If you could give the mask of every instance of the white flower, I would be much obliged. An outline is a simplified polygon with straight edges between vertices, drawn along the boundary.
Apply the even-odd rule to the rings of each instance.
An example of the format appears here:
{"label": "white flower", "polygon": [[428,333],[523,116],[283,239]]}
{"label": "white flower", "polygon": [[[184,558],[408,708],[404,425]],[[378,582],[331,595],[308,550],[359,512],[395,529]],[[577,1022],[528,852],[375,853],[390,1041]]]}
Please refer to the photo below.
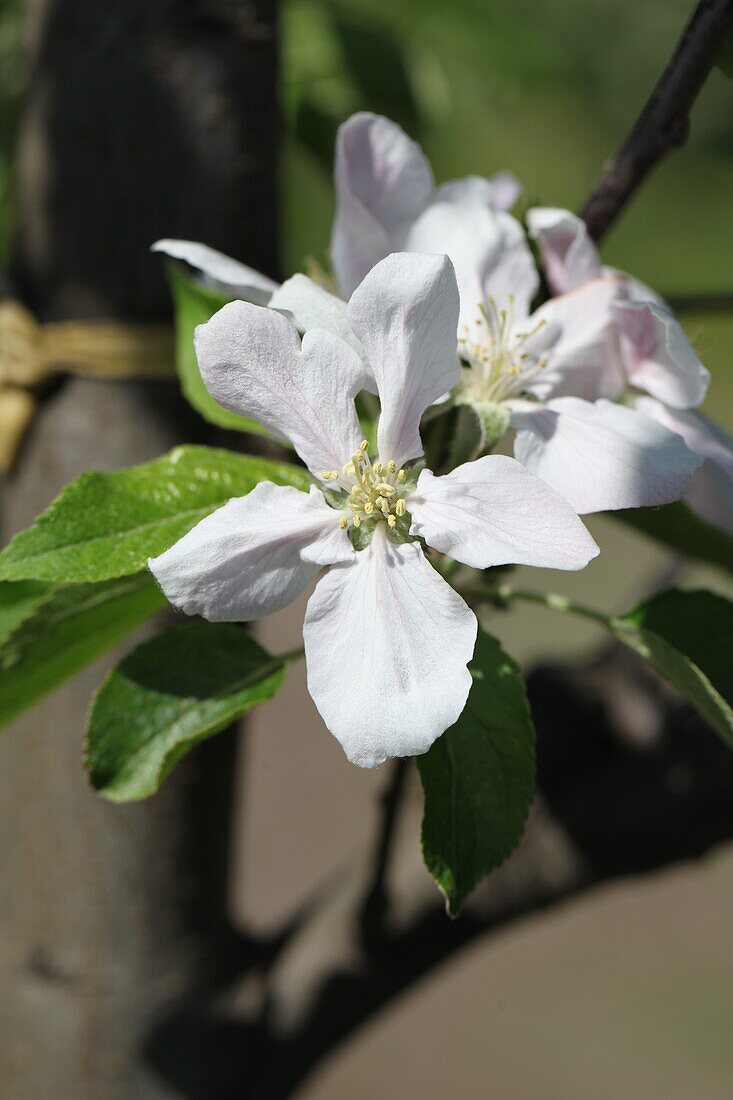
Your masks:
{"label": "white flower", "polygon": [[[421,540],[477,569],[511,562],[579,570],[599,551],[570,505],[511,458],[491,455],[440,478],[412,464],[423,456],[418,424],[425,409],[459,380],[455,344],[459,303],[454,271],[446,257],[394,254],[376,266],[352,296],[346,317],[363,355],[332,333],[314,328],[301,341],[294,326],[277,312],[241,302],[230,303],[196,333],[196,348],[202,375],[213,397],[226,407],[259,419],[273,434],[290,439],[317,482],[308,494],[266,483],[210,515],[149,566],[171,602],[214,621],[255,619],[282,608],[313,580],[322,566],[330,566],[309,600],[304,629],[309,690],[326,724],[355,764],[372,767],[389,757],[422,753],[461,715],[472,681],[467,669],[478,629],[473,612],[426,560]],[[367,359],[381,399],[377,459],[369,459],[353,403],[362,382]]]}
{"label": "white flower", "polygon": [[684,498],[700,517],[733,533],[733,440],[718,426],[692,410],[703,404],[710,378],[666,304],[652,289],[629,275],[604,266],[583,221],[568,211],[554,208],[537,208],[528,212],[529,233],[537,240],[550,288],[556,294],[582,286],[589,280],[614,280],[620,292],[611,309],[618,340],[621,377],[612,382],[605,376],[615,398],[624,393],[636,409],[681,436],[690,450],[704,460]]}
{"label": "white flower", "polygon": [[[466,364],[455,400],[475,408],[488,450],[509,429],[515,429],[514,456],[559,492],[581,513],[663,504],[679,499],[689,488],[702,461],[670,427],[643,410],[616,404],[631,384],[680,407],[700,402],[708,377],[679,326],[652,292],[631,278],[603,268],[581,221],[565,211],[536,209],[528,214],[529,231],[537,238],[553,291],[564,291],[532,313],[531,304],[539,289],[538,273],[522,227],[506,210],[516,201],[521,187],[507,172],[488,180],[472,176],[436,187],[429,164],[421,148],[390,120],[361,112],[347,121],[338,132],[335,165],[337,211],[330,243],[337,286],[345,298],[380,258],[395,250],[448,254],[456,269],[461,299],[460,353]],[[301,331],[322,327],[347,340],[364,360],[363,349],[348,323],[346,302],[303,275],[294,276],[278,288],[255,286],[251,270],[186,242],[160,242],[158,247],[193,264],[218,285],[230,277],[229,292],[285,313]],[[374,381],[365,361],[362,385],[374,392]]]}
{"label": "white flower", "polygon": [[459,202],[435,203],[412,225],[406,247],[419,251],[446,250],[455,264],[461,299],[459,352],[466,365],[456,400],[472,405],[486,426],[490,446],[510,427],[515,430],[514,456],[563,495],[579,513],[662,504],[678,499],[688,487],[700,461],[673,432],[641,412],[612,403],[627,385],[613,313],[619,294],[619,280],[599,277],[548,301],[533,313],[530,308],[539,286],[539,278],[521,226],[510,214],[495,211],[465,195]]}
{"label": "white flower", "polygon": [[[410,224],[433,203],[468,195],[499,210],[510,209],[521,195],[521,187],[511,172],[499,172],[489,179],[472,176],[436,187],[430,165],[419,145],[408,137],[396,123],[366,111],[352,115],[337,131],[334,172],[337,206],[331,240],[331,251],[337,291],[346,300],[376,262],[393,252],[403,250]],[[203,284],[227,295],[266,306],[278,285],[267,277],[213,249],[196,242],[166,239],[158,241],[152,249],[193,266]]]}

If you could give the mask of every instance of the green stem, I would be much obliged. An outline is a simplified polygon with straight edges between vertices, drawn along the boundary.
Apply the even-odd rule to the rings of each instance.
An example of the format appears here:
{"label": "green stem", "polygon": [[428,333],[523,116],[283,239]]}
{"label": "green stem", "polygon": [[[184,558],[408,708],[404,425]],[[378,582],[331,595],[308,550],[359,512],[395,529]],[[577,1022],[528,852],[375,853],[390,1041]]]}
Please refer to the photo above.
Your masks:
{"label": "green stem", "polygon": [[599,611],[585,606],[556,593],[542,593],[507,585],[500,585],[492,588],[466,590],[461,593],[468,602],[507,601],[515,600],[534,603],[556,611],[573,614],[609,628],[611,620],[609,616]]}

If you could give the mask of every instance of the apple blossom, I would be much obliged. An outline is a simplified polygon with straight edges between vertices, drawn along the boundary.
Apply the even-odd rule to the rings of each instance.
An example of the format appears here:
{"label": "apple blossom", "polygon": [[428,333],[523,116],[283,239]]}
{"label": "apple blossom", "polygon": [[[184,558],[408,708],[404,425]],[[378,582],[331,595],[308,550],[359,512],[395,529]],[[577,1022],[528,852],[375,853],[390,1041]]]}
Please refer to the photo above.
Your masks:
{"label": "apple blossom", "polygon": [[[428,561],[423,542],[477,569],[511,562],[565,569],[581,569],[599,550],[569,504],[509,456],[488,456],[438,477],[419,465],[423,450],[418,426],[426,408],[459,381],[455,342],[459,305],[455,274],[447,257],[395,253],[376,265],[350,298],[346,316],[363,354],[333,333],[314,327],[301,339],[292,323],[274,310],[233,301],[196,331],[196,350],[204,382],[220,405],[259,419],[273,435],[290,439],[314,478],[309,494],[266,482],[209,515],[149,566],[169,599],[184,611],[215,621],[256,619],[284,607],[327,566],[306,607],[304,634],[309,690],[326,724],[355,764],[374,767],[389,757],[423,753],[461,714],[472,682],[468,668],[477,635],[476,616]],[[375,458],[362,438],[354,402],[367,361],[381,401]]]}
{"label": "apple blossom", "polygon": [[637,409],[682,437],[689,449],[704,460],[684,498],[698,516],[733,532],[733,440],[718,426],[693,410],[704,402],[710,378],[663,299],[638,279],[604,266],[583,221],[568,211],[551,208],[530,209],[527,218],[530,235],[537,240],[550,289],[556,294],[582,286],[589,280],[613,279],[620,291],[611,308],[617,336],[622,376],[614,380],[615,398],[623,395]]}

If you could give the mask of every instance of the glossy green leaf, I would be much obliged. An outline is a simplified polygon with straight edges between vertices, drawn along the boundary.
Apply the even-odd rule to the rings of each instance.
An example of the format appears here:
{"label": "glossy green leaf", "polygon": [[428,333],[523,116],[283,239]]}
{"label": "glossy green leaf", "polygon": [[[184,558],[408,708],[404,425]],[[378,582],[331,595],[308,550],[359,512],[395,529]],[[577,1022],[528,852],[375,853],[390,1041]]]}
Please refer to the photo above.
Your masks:
{"label": "glossy green leaf", "polygon": [[47,586],[43,598],[38,599],[27,615],[5,634],[0,645],[0,724],[4,724],[112,647],[164,605],[165,600],[148,573],[98,584],[73,585],[60,587]]}
{"label": "glossy green leaf", "polygon": [[534,732],[524,686],[515,662],[505,654],[495,639],[480,630],[471,669],[473,684],[465,710],[459,719],[417,762],[425,794],[425,808],[422,830],[422,848],[426,866],[446,896],[449,913],[455,914],[478,883],[510,854],[520,839],[534,793]]}
{"label": "glossy green leaf", "polygon": [[646,659],[695,706],[725,741],[733,747],[733,603],[721,596],[707,591],[684,591],[671,588],[610,622],[615,636]]}
{"label": "glossy green leaf", "polygon": [[257,421],[241,416],[222,407],[211,397],[202,380],[195,353],[193,338],[196,326],[206,322],[231,299],[221,293],[208,289],[186,274],[177,265],[167,264],[168,273],[174,304],[176,340],[176,364],[182,391],[190,404],[205,420],[222,428],[264,435],[268,434]]}
{"label": "glossy green leaf", "polygon": [[671,549],[733,572],[733,537],[729,533],[702,520],[682,501],[656,508],[646,508],[618,511],[609,514]]}
{"label": "glossy green leaf", "polygon": [[148,558],[163,552],[206,515],[231,498],[246,495],[258,482],[266,480],[307,490],[311,480],[304,468],[213,448],[183,446],[145,465],[108,473],[88,472],[66,487],[34,524],[19,534],[0,555],[0,580],[36,579],[60,583],[96,582],[145,570]]}
{"label": "glossy green leaf", "polygon": [[119,802],[142,799],[154,793],[176,762],[197,743],[217,733],[254,706],[272,697],[283,682],[286,666],[281,659],[272,659],[240,626],[195,622],[168,630],[137,648],[108,676],[94,700],[88,724],[86,763],[93,786],[106,798]]}

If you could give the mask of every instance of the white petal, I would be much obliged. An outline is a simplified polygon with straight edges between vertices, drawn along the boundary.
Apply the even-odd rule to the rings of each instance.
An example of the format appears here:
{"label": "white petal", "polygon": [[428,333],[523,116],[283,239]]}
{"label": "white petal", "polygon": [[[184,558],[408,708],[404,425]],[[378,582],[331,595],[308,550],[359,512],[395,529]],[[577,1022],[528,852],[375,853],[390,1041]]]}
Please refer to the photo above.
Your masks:
{"label": "white petal", "polygon": [[202,285],[233,298],[240,298],[258,305],[267,305],[278,284],[273,280],[251,268],[202,243],[181,240],[163,239],[153,245],[152,250],[185,262],[198,271]]}
{"label": "white petal", "polygon": [[203,380],[212,396],[224,407],[257,420],[278,437],[289,439],[313,474],[319,478],[323,470],[338,470],[349,460],[360,442],[361,434],[353,400],[363,381],[363,364],[351,347],[334,335],[321,330],[310,330],[301,341],[294,326],[279,313],[243,302],[228,303],[210,321],[195,330],[195,348]]}
{"label": "white petal", "polygon": [[651,302],[669,311],[669,306],[659,294],[646,284],[632,275],[607,265],[602,266],[602,276],[620,279],[623,290],[622,297],[630,301],[642,302],[646,303]]}
{"label": "white petal", "polygon": [[246,497],[233,499],[200,522],[170,549],[148,563],[169,601],[188,614],[198,614],[211,621],[248,621],[266,616],[288,605],[314,578],[323,564],[347,561],[355,554],[347,535],[339,526],[339,513],[328,506],[321,491],[313,487],[308,495],[296,489],[261,481]]}
{"label": "white petal", "polygon": [[585,223],[570,211],[554,208],[534,208],[527,212],[526,218],[530,236],[537,241],[548,286],[553,294],[559,294],[579,286],[589,280],[598,278],[602,273],[600,259],[596,246],[588,234]]}
{"label": "white petal", "polygon": [[487,203],[451,190],[441,189],[435,200],[413,224],[408,234],[405,246],[410,251],[447,254],[454,264],[461,298],[461,323],[471,325],[479,314],[480,305],[489,297],[494,298],[498,308],[508,308],[510,296],[514,299],[513,311],[515,319],[526,318],[532,300],[539,286],[539,277],[521,225],[511,215],[493,210]]}
{"label": "white petal", "polygon": [[592,280],[573,290],[550,299],[533,314],[528,323],[530,327],[541,324],[559,334],[549,351],[547,365],[528,388],[541,400],[567,395],[593,400],[601,397],[614,398],[619,397],[626,387],[626,374],[620,352],[611,305],[618,298],[619,281],[609,278]]}
{"label": "white petal", "polygon": [[691,450],[705,459],[704,465],[695,475],[685,500],[697,514],[708,522],[733,533],[733,439],[718,426],[697,412],[670,409],[654,399],[644,397],[637,399],[635,404],[638,409],[680,435]]}
{"label": "white petal", "polygon": [[621,346],[625,356],[629,380],[632,385],[646,391],[664,403],[677,408],[697,407],[704,399],[710,379],[709,373],[700,361],[681,327],[668,310],[651,302],[628,301],[614,303],[613,312],[621,334]]}
{"label": "white petal", "polygon": [[522,186],[511,172],[501,171],[488,178],[477,176],[470,176],[447,182],[439,186],[433,201],[439,202],[474,201],[488,206],[498,211],[508,210],[515,204],[522,192]]}
{"label": "white petal", "polygon": [[492,203],[495,209],[508,211],[513,207],[520,197],[523,191],[522,185],[514,174],[506,170],[502,170],[492,175],[489,179],[491,189]]}
{"label": "white petal", "polygon": [[327,727],[341,743],[350,761],[362,767],[374,767],[391,757],[421,754],[460,717],[469,693],[472,678],[466,667],[473,653],[477,632],[477,619],[462,599],[430,566],[417,543],[396,545],[388,541],[380,524],[369,547],[357,553],[354,562],[331,569],[318,585],[308,604],[304,628],[309,690]]}
{"label": "white petal", "polygon": [[504,564],[522,564],[541,567],[574,570],[581,569],[600,552],[593,539],[570,505],[547,485],[512,458],[500,455],[491,455],[458,467],[448,475],[437,477],[428,470],[422,471],[408,505],[412,519],[410,534],[422,536],[429,545],[474,568],[481,569]]}
{"label": "white petal", "polygon": [[448,257],[401,253],[394,253],[378,264],[353,294],[348,309],[349,322],[362,344],[376,381],[381,403],[381,412],[378,429],[378,450],[383,462],[393,459],[398,465],[422,455],[419,427],[420,418],[427,408],[458,382],[460,373],[456,354],[459,301],[454,271]]}
{"label": "white petal", "polygon": [[364,111],[355,115],[339,128],[336,145],[335,176],[337,207],[331,242],[331,253],[340,291],[348,298],[375,263],[389,253],[402,247],[406,229],[430,199],[434,185],[430,165],[419,146],[407,136],[399,126],[385,118]]}
{"label": "white petal", "polygon": [[675,434],[635,410],[603,400],[593,403],[570,397],[551,400],[546,406],[528,407],[512,416],[512,425],[517,431],[514,449],[515,457],[565,498],[579,514],[667,503],[679,499],[689,487],[693,474],[701,463]]}
{"label": "white petal", "polygon": [[[274,293],[270,302],[270,308],[281,312],[292,320],[301,333],[316,328],[326,330],[346,341],[354,350],[364,360],[364,350],[349,324],[347,317],[347,305],[344,300],[331,293],[303,274],[296,274],[282,284]],[[364,361],[363,387],[375,392],[374,380]]]}

